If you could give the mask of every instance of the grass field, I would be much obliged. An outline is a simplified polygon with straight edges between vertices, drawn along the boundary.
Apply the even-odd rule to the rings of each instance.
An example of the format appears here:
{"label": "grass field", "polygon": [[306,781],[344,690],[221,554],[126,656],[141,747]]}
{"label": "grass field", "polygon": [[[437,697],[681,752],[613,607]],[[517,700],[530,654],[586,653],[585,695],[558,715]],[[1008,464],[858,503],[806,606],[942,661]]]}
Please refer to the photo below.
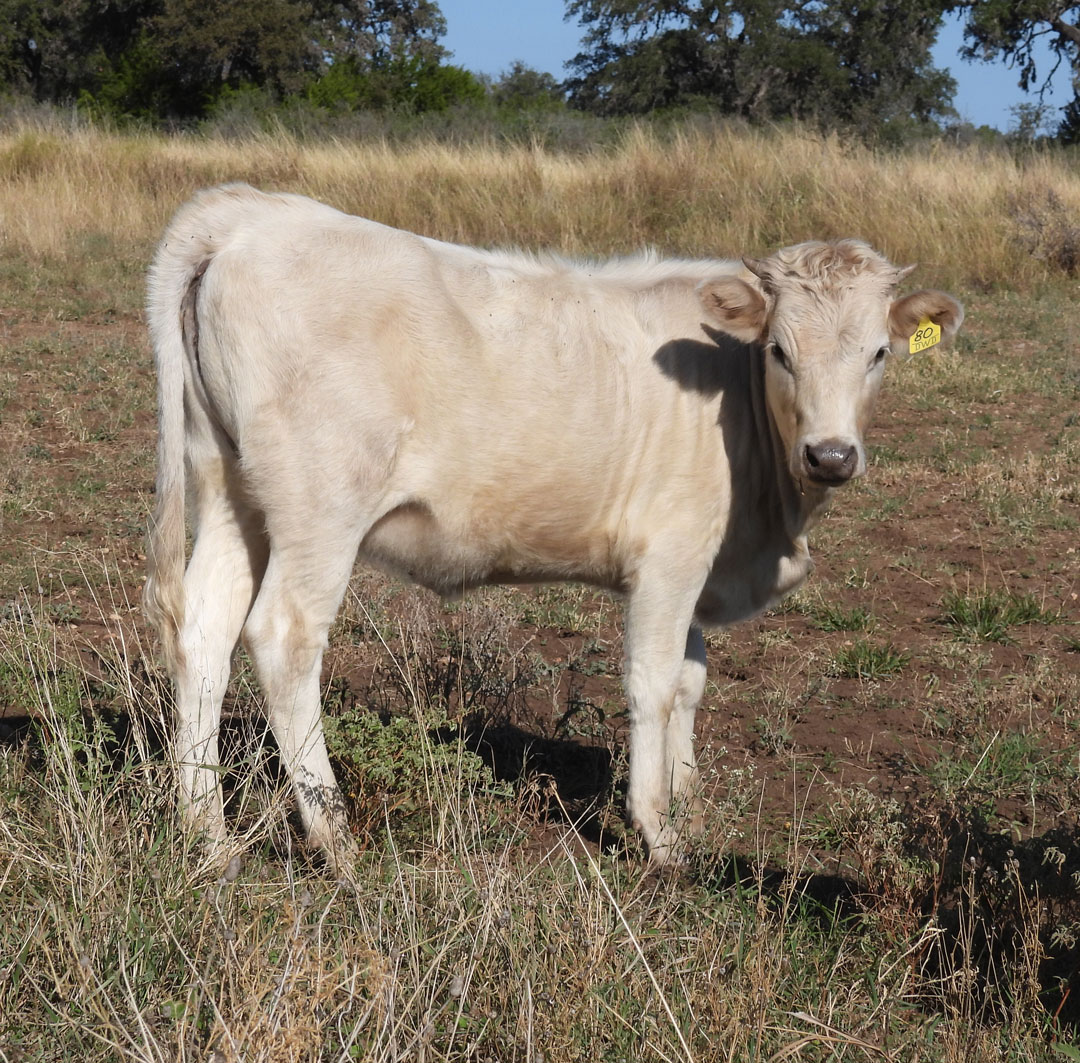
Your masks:
{"label": "grass field", "polygon": [[[25,127],[0,139],[0,1061],[603,1060],[1080,1060],[1080,345],[1073,326],[1080,287],[1080,176],[1070,158],[933,147],[893,155],[797,131],[634,132],[605,151],[564,156],[519,148],[305,144],[279,137],[234,143]],[[819,567],[805,589],[761,620],[709,636],[710,677],[697,734],[710,790],[706,832],[684,874],[651,878],[621,817],[626,758],[618,602],[583,587],[488,590],[454,606],[360,569],[333,632],[324,685],[331,743],[364,852],[352,882],[337,882],[302,851],[246,662],[240,658],[224,732],[230,819],[242,844],[227,867],[212,865],[177,826],[166,757],[170,693],[137,609],[153,477],[153,382],[141,311],[144,268],[168,215],[197,187],[233,178],[314,195],[345,209],[446,239],[608,255],[649,245],[676,255],[758,254],[807,237],[859,235],[967,302],[968,320],[955,348],[892,363],[874,430],[870,474],[844,492],[811,541]]]}

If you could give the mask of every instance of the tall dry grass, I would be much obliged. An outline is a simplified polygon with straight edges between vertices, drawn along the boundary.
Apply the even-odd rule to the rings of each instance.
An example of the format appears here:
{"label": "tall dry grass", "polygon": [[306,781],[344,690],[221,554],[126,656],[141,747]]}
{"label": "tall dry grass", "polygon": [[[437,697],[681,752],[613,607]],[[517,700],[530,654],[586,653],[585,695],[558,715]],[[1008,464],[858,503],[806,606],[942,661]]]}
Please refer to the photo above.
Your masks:
{"label": "tall dry grass", "polygon": [[[0,681],[21,684],[36,722],[27,742],[0,747],[0,1063],[80,1059],[112,1063],[324,1063],[424,1061],[641,1061],[925,1060],[929,1063],[1043,1063],[1042,1011],[1035,996],[1039,950],[1035,908],[1021,929],[1011,976],[973,996],[981,959],[977,920],[951,937],[915,906],[912,884],[928,872],[902,859],[897,844],[898,807],[860,791],[836,801],[836,828],[884,877],[883,901],[870,911],[816,903],[807,887],[814,865],[796,804],[784,878],[766,870],[765,834],[753,823],[754,781],[746,771],[728,769],[710,807],[710,829],[692,877],[657,880],[617,853],[592,854],[564,829],[537,838],[527,814],[466,784],[422,730],[417,737],[426,768],[418,830],[387,819],[380,843],[363,854],[350,881],[335,881],[293,850],[282,787],[271,785],[246,802],[245,859],[213,868],[172,816],[173,789],[161,742],[161,687],[131,683],[130,676],[156,674],[137,635],[114,641],[102,676],[118,715],[86,713],[90,692],[82,663],[59,644],[38,603],[23,598],[2,626]],[[751,859],[729,859],[733,839]],[[106,611],[127,605],[103,598]]]}
{"label": "tall dry grass", "polygon": [[177,205],[201,186],[236,180],[308,194],[348,211],[448,240],[493,245],[554,248],[577,256],[627,253],[649,244],[669,254],[714,257],[763,252],[802,239],[857,235],[869,240],[898,262],[920,262],[932,283],[1030,288],[1080,265],[1080,175],[1066,156],[1050,153],[1022,155],[940,144],[886,152],[840,138],[798,129],[760,130],[721,126],[666,134],[635,127],[614,146],[570,156],[520,146],[301,142],[284,134],[240,141],[27,128],[0,136],[0,251],[31,256],[64,255],[89,237],[106,235],[137,252],[150,246]]}

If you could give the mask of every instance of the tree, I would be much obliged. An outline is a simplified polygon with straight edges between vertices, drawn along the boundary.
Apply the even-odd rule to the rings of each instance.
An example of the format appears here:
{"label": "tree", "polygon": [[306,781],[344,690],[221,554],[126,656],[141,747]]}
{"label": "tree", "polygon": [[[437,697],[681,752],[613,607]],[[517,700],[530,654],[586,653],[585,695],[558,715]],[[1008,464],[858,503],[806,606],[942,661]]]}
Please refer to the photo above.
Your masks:
{"label": "tree", "polygon": [[865,126],[896,119],[910,119],[925,122],[951,113],[952,78],[932,65],[930,54],[948,0],[850,0],[826,4],[809,0],[718,0],[567,0],[567,18],[577,18],[587,29],[583,50],[570,64],[575,74],[568,83],[572,104],[603,113],[640,113],[660,107],[705,105],[753,120],[796,118]]}
{"label": "tree", "polygon": [[307,73],[317,67],[318,53],[311,32],[309,11],[294,0],[261,0],[257,7],[246,0],[161,0],[160,9],[144,23],[143,40],[152,41],[163,69],[170,71],[177,84],[192,92],[205,92],[215,97],[221,86],[247,84],[265,86],[283,94],[300,89]]}
{"label": "tree", "polygon": [[926,124],[954,115],[951,102],[956,90],[955,80],[945,71],[933,66],[931,51],[940,28],[944,6],[941,0],[875,0],[818,5],[807,30],[814,39],[822,41],[833,62],[827,66],[831,76],[830,86],[840,91],[822,102],[842,120],[870,129],[878,123],[911,120]]}
{"label": "tree", "polygon": [[562,107],[564,103],[564,92],[555,77],[549,73],[538,71],[517,59],[491,86],[491,96],[497,106],[515,110],[547,110]]}
{"label": "tree", "polygon": [[9,89],[28,94],[39,100],[57,101],[76,97],[80,90],[95,82],[112,61],[131,48],[138,36],[140,24],[155,7],[157,0],[0,0],[0,76]]}
{"label": "tree", "polygon": [[[955,5],[966,12],[964,57],[988,62],[1002,60],[1019,71],[1019,85],[1025,91],[1035,90],[1041,102],[1054,76],[1063,65],[1073,73],[1074,99],[1067,105],[1057,135],[1073,143],[1080,134],[1080,4],[1059,0],[975,0]],[[1051,67],[1040,71],[1036,58],[1036,44],[1044,39],[1051,51]]]}
{"label": "tree", "polygon": [[438,44],[446,23],[435,0],[264,0],[256,5],[246,0],[0,0],[0,79],[8,87],[46,101],[83,100],[114,114],[193,117],[203,114],[224,91],[259,86],[278,98],[303,91],[305,86],[340,63],[384,81],[382,92],[403,91],[434,106],[455,92],[483,93],[479,85],[464,86],[463,70],[441,67],[447,52]]}
{"label": "tree", "polygon": [[1073,82],[1073,98],[1062,110],[1063,116],[1057,131],[1057,135],[1060,141],[1069,145],[1080,144],[1080,75],[1074,75]]}
{"label": "tree", "polygon": [[437,42],[447,27],[438,5],[430,0],[352,0],[348,3],[330,2],[317,7],[318,40],[323,51],[322,75],[308,87],[308,99],[330,109],[376,109],[393,106],[416,112],[439,111],[462,102],[482,102],[485,94],[483,85],[472,73],[445,61],[449,53]]}
{"label": "tree", "polygon": [[349,57],[363,65],[377,67],[401,59],[417,59],[427,64],[442,63],[448,53],[437,41],[447,32],[445,19],[435,0],[314,0],[316,39],[326,59],[332,63]]}
{"label": "tree", "polygon": [[481,103],[485,98],[485,85],[474,75],[460,67],[415,57],[389,58],[378,65],[362,63],[352,57],[334,62],[324,74],[308,86],[306,94],[311,103],[331,111],[372,110],[396,107],[415,113],[441,111],[460,103]]}

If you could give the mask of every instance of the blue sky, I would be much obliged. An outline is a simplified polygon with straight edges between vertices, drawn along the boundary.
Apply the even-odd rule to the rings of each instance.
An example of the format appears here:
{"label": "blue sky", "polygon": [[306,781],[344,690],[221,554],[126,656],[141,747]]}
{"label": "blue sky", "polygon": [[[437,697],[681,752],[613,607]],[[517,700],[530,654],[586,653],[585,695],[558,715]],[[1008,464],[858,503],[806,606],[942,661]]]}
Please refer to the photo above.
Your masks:
{"label": "blue sky", "polygon": [[[564,0],[438,0],[449,30],[442,43],[453,52],[453,62],[479,73],[498,75],[516,59],[561,78],[566,75],[563,64],[580,50],[581,27],[563,20]],[[959,85],[954,103],[962,117],[977,125],[986,124],[1006,131],[1012,122],[1010,107],[1035,98],[1024,94],[1017,85],[1018,73],[999,63],[989,64],[964,62],[957,53],[962,43],[962,27],[954,19],[944,27],[934,52],[937,66],[948,68]],[[1055,81],[1054,92],[1046,101],[1061,107],[1072,95],[1066,70],[1061,70]],[[1051,64],[1048,58],[1038,66],[1049,71]]]}

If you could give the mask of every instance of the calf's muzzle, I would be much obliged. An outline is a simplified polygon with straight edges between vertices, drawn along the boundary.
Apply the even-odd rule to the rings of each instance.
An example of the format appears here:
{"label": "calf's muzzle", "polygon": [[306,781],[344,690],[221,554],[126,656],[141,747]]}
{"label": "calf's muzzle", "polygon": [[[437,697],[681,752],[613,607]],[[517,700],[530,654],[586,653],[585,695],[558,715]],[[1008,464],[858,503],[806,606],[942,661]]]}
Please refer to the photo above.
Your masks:
{"label": "calf's muzzle", "polygon": [[853,476],[858,465],[858,451],[856,445],[840,440],[826,440],[819,443],[806,445],[803,452],[803,465],[807,478],[816,483],[835,486],[847,482]]}

